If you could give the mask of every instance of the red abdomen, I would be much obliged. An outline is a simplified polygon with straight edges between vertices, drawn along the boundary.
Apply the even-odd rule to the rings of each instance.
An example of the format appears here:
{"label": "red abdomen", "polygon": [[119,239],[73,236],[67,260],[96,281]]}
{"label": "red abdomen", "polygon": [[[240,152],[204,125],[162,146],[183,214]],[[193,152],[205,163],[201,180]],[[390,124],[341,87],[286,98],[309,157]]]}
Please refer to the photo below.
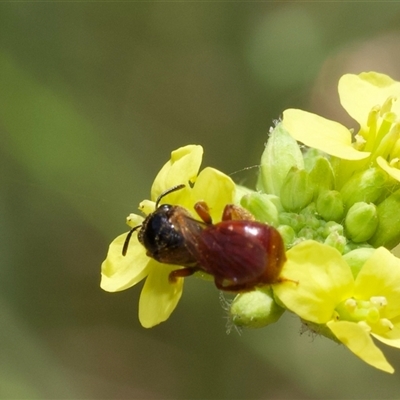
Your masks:
{"label": "red abdomen", "polygon": [[256,221],[240,220],[229,220],[206,227],[197,238],[195,256],[201,269],[214,276],[217,287],[223,290],[240,291],[250,290],[256,287],[274,283],[279,281],[279,275],[283,265],[286,260],[284,244],[278,231],[270,226]]}

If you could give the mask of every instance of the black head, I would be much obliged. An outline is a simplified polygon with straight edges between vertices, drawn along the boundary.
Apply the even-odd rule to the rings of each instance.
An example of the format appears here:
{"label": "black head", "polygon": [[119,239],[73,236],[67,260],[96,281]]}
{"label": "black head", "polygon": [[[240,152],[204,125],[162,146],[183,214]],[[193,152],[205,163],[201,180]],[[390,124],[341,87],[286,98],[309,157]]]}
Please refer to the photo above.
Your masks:
{"label": "black head", "polygon": [[157,198],[155,206],[156,210],[147,216],[142,225],[137,226],[131,229],[127,236],[121,254],[126,255],[130,239],[133,233],[140,228],[138,236],[139,241],[146,248],[148,255],[158,260],[161,260],[159,254],[169,248],[172,249],[176,248],[180,246],[183,247],[183,238],[180,232],[175,227],[171,220],[171,218],[180,207],[165,204],[158,206],[163,197],[173,192],[185,188],[184,184],[175,186],[164,192]]}
{"label": "black head", "polygon": [[168,204],[164,204],[159,207],[151,214],[144,221],[138,235],[138,239],[143,245],[151,256],[157,260],[159,260],[159,254],[167,250],[172,250],[182,246],[184,242],[184,239],[180,231],[176,228],[171,219],[180,207],[173,206]]}

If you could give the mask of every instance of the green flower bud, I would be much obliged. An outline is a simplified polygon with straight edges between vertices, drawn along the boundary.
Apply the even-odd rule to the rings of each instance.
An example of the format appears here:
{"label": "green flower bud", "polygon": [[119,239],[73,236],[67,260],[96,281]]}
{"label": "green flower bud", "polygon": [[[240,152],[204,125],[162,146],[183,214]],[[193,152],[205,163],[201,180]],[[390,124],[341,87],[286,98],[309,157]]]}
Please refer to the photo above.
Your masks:
{"label": "green flower bud", "polygon": [[273,297],[271,290],[267,289],[268,290],[258,290],[242,293],[236,296],[230,308],[230,315],[233,323],[238,326],[242,326],[250,328],[260,328],[273,323],[277,322],[285,310],[276,303]]}
{"label": "green flower bud", "polygon": [[332,190],[320,192],[316,202],[317,211],[322,217],[326,221],[339,221],[343,219],[344,215],[344,205],[339,192]]}
{"label": "green flower bud", "polygon": [[306,209],[300,212],[300,216],[304,216],[305,220],[304,221],[304,226],[316,230],[320,228],[322,220],[321,220],[317,218],[317,214],[316,212],[310,213],[306,211],[307,212],[304,212],[307,208]]}
{"label": "green flower bud", "polygon": [[304,165],[302,153],[296,140],[291,137],[288,132],[284,129],[282,124],[280,122],[271,132],[261,159],[261,166],[257,184],[257,189],[265,193],[272,194],[279,196],[282,185],[289,170],[293,167],[301,169]]}
{"label": "green flower bud", "polygon": [[298,237],[306,240],[310,240],[315,239],[316,235],[316,232],[311,227],[305,226],[305,227],[301,229],[298,233]]}
{"label": "green flower bud", "polygon": [[293,228],[295,232],[297,232],[304,227],[306,222],[306,218],[304,215],[300,215],[295,213],[291,213],[283,212],[279,214],[279,224],[282,225],[287,225]]}
{"label": "green flower bud", "polygon": [[320,156],[316,159],[315,164],[310,172],[310,177],[311,183],[314,187],[314,193],[316,197],[322,192],[329,191],[334,188],[335,180],[333,170],[329,160],[324,157]]}
{"label": "green flower bud", "polygon": [[244,186],[237,184],[235,184],[236,188],[235,192],[235,196],[234,203],[236,204],[240,204],[241,198],[246,195],[249,194],[256,193],[255,191]]}
{"label": "green flower bud", "polygon": [[394,248],[400,241],[400,188],[377,206],[377,210],[379,219],[379,226],[375,233],[369,241],[370,244],[375,247],[384,246],[390,249]]}
{"label": "green flower bud", "polygon": [[308,170],[306,171],[311,171],[317,163],[320,158],[323,157],[322,153],[320,150],[310,147],[303,151],[304,169]]}
{"label": "green flower bud", "polygon": [[350,241],[348,241],[345,247],[343,254],[346,254],[354,250],[365,248],[375,249],[369,243],[365,242],[357,243]]}
{"label": "green flower bud", "polygon": [[268,197],[270,201],[274,204],[278,211],[278,213],[284,212],[284,209],[281,203],[280,199],[281,198],[275,195],[269,194],[268,193]]}
{"label": "green flower bud", "polygon": [[301,210],[299,214],[302,215],[304,215],[306,218],[311,217],[315,218],[318,214],[316,208],[315,202],[311,202],[311,203]]}
{"label": "green flower bud", "polygon": [[313,198],[314,190],[313,186],[310,183],[310,179],[309,174],[303,169],[292,168],[288,173],[282,185],[280,194],[282,205],[287,211],[298,212],[310,204]]}
{"label": "green flower bud", "polygon": [[355,174],[350,178],[342,188],[340,192],[346,208],[347,210],[354,204],[362,201],[368,203],[376,203],[381,196],[385,194],[385,191],[389,183],[389,179],[387,173],[380,169],[376,168],[371,168]]}
{"label": "green flower bud", "polygon": [[354,278],[356,278],[358,274],[362,267],[365,263],[371,256],[375,249],[371,248],[367,248],[365,247],[363,248],[359,248],[351,251],[347,253],[343,256],[343,258],[349,265],[351,269]]}
{"label": "green flower bud", "polygon": [[326,238],[332,233],[336,232],[341,236],[343,236],[344,232],[344,229],[342,225],[337,223],[333,221],[330,221],[328,222],[322,226],[320,231],[322,236]]}
{"label": "green flower bud", "polygon": [[277,229],[281,236],[285,244],[286,248],[286,249],[292,246],[297,239],[297,237],[296,233],[292,227],[288,225],[280,225]]}
{"label": "green flower bud", "polygon": [[325,244],[336,249],[342,254],[343,254],[347,242],[346,238],[342,235],[340,235],[338,231],[334,231],[327,236],[324,242],[324,244]]}
{"label": "green flower bud", "polygon": [[373,204],[368,204],[364,202],[358,202],[353,205],[349,210],[347,214],[345,219],[345,223],[346,233],[349,238],[356,243],[364,242],[371,238],[374,234],[378,226],[378,215],[376,206]]}
{"label": "green flower bud", "polygon": [[252,193],[247,195],[243,196],[240,202],[241,206],[248,210],[253,214],[257,221],[277,226],[279,221],[278,211],[276,207],[270,199],[269,200],[269,195],[262,193]]}

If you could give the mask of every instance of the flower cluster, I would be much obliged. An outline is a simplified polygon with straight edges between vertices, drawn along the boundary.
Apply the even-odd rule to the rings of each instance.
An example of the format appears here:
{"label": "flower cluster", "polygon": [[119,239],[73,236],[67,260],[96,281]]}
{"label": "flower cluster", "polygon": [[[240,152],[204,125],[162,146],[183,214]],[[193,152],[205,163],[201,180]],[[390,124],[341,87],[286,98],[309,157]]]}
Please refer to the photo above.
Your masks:
{"label": "flower cluster", "polygon": [[[165,191],[178,184],[186,184],[185,188],[167,195],[166,203],[185,207],[190,213],[197,201],[202,200],[209,204],[214,224],[220,221],[225,204],[235,203],[246,209],[259,221],[275,227],[284,240],[287,260],[281,272],[282,279],[269,286],[238,294],[230,307],[231,319],[235,325],[257,328],[276,322],[285,310],[295,313],[309,329],[345,345],[366,363],[389,373],[395,371],[372,339],[400,349],[400,260],[390,252],[400,241],[400,104],[396,101],[400,96],[400,83],[385,75],[372,72],[358,75],[346,74],[339,80],[339,93],[341,104],[360,126],[357,134],[339,123],[302,110],[289,109],[271,131],[262,157],[256,191],[235,185],[228,176],[212,168],[206,168],[198,174],[203,150],[200,146],[187,146],[172,152],[171,157],[158,174],[151,190],[151,199],[142,202],[138,208],[147,215],[155,211],[155,200]],[[101,288],[108,291],[124,290],[146,278],[139,302],[139,319],[144,327],[151,327],[167,319],[175,308],[182,292],[183,279],[169,280],[169,273],[180,267],[161,264],[150,257],[134,234],[126,256],[121,255],[126,233],[112,241],[106,260],[102,264]],[[132,214],[128,218],[128,225],[133,227],[142,224],[143,217]]]}
{"label": "flower cluster", "polygon": [[[273,131],[263,156],[258,190],[279,197],[281,208],[277,208],[277,217],[266,222],[277,224],[288,248],[287,261],[282,271],[282,276],[298,283],[284,282],[273,286],[274,298],[280,305],[298,315],[310,329],[342,343],[366,362],[386,372],[394,371],[370,336],[388,345],[400,348],[400,260],[389,251],[400,242],[399,210],[400,206],[399,134],[400,106],[395,100],[400,97],[400,84],[387,76],[373,72],[356,75],[344,75],[339,82],[340,102],[361,127],[355,135],[345,126],[305,111],[290,109],[283,112],[283,119]],[[297,141],[307,146],[300,149]]]}

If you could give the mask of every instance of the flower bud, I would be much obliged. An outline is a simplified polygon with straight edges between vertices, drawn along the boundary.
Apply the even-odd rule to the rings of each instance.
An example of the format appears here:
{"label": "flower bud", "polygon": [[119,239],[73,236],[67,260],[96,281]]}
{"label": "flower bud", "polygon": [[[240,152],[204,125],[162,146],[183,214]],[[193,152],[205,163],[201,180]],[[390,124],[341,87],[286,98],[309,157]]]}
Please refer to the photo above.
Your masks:
{"label": "flower bud", "polygon": [[351,251],[343,255],[343,259],[348,263],[352,272],[354,278],[356,278],[363,265],[364,265],[366,261],[370,258],[372,254],[375,250],[374,248],[369,248],[365,247],[363,248],[359,248]]}
{"label": "flower bud", "polygon": [[252,213],[257,221],[277,226],[279,221],[278,211],[276,207],[273,203],[269,198],[269,195],[262,193],[251,193],[243,196],[240,202],[241,206],[245,208]]}
{"label": "flower bud", "polygon": [[304,215],[293,213],[283,212],[279,214],[279,224],[282,225],[287,225],[293,228],[294,231],[297,232],[305,226],[306,221],[306,217]]}
{"label": "flower bud", "polygon": [[320,192],[316,202],[317,211],[322,217],[326,221],[334,221],[339,222],[344,216],[344,205],[339,192],[332,190]]}
{"label": "flower bud", "polygon": [[353,175],[342,188],[340,192],[346,209],[348,209],[357,202],[375,203],[385,192],[386,185],[388,184],[389,179],[387,173],[380,169],[376,168],[369,168]]}
{"label": "flower bud", "polygon": [[327,237],[331,234],[331,233],[336,232],[340,235],[343,236],[344,232],[343,226],[333,221],[330,221],[321,227],[321,235],[326,238]]}
{"label": "flower bud", "polygon": [[269,200],[273,203],[278,211],[278,213],[284,212],[284,209],[281,203],[280,197],[276,196],[277,195],[268,194],[268,196]]}
{"label": "flower bud", "polygon": [[322,192],[333,190],[335,181],[333,170],[329,160],[324,157],[319,156],[316,160],[314,165],[310,172],[310,179],[314,188],[315,197]]}
{"label": "flower bud", "polygon": [[234,202],[235,204],[239,204],[242,197],[248,194],[256,193],[255,191],[244,186],[237,184],[235,184],[235,195]]}
{"label": "flower bud", "polygon": [[384,246],[389,249],[391,249],[397,245],[400,241],[400,189],[399,189],[383,201],[377,206],[377,210],[379,219],[379,226],[375,233],[369,241],[370,244],[375,247]]}
{"label": "flower bud", "polygon": [[279,123],[272,131],[269,136],[265,149],[261,158],[261,166],[257,184],[257,189],[265,193],[272,194],[279,196],[282,184],[288,172],[292,167],[296,167],[300,169],[304,167],[303,157],[300,149],[295,139],[290,136],[281,123]]}
{"label": "flower bud", "polygon": [[288,173],[282,185],[280,195],[282,204],[285,209],[290,212],[298,212],[307,206],[313,200],[314,189],[311,184],[309,174],[303,169],[292,168]]}
{"label": "flower bud", "polygon": [[307,171],[311,171],[322,156],[322,152],[316,148],[310,147],[303,150],[302,154],[303,152],[304,167]]}
{"label": "flower bud", "polygon": [[315,202],[312,202],[309,204],[299,212],[299,216],[303,216],[305,218],[304,223],[306,225],[313,228],[313,229],[317,229],[320,227],[322,220],[318,215],[316,207]]}
{"label": "flower bud", "polygon": [[349,210],[346,216],[345,221],[345,225],[347,237],[356,243],[364,242],[368,240],[372,237],[376,230],[378,225],[378,218],[377,209],[374,204],[368,204],[364,202],[358,202],[353,205]]}
{"label": "flower bud", "polygon": [[269,288],[266,290],[258,290],[242,293],[236,296],[232,303],[230,310],[230,314],[232,321],[235,325],[251,328],[260,328],[273,323],[277,322],[285,310],[276,303]]}
{"label": "flower bud", "polygon": [[305,227],[301,229],[298,233],[298,237],[303,239],[306,240],[314,240],[317,234],[311,227],[305,226]]}
{"label": "flower bud", "polygon": [[344,251],[346,246],[346,238],[342,235],[340,235],[338,231],[334,231],[328,235],[324,241],[324,245],[325,244],[336,249],[337,249],[342,255]]}
{"label": "flower bud", "polygon": [[286,247],[287,248],[291,247],[292,243],[293,245],[296,239],[297,241],[297,237],[296,234],[294,230],[291,226],[287,225],[280,225],[277,229],[281,236],[283,240]]}

